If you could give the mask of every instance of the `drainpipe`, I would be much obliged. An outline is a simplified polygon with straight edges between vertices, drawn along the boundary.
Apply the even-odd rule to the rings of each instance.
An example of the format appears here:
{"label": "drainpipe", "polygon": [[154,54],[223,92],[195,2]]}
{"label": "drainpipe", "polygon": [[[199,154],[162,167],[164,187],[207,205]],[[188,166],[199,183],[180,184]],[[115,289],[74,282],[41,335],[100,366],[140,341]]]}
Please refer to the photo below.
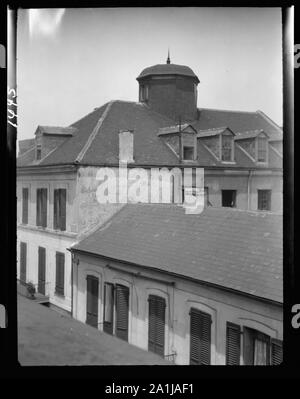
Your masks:
{"label": "drainpipe", "polygon": [[251,202],[250,203],[251,193],[251,182],[252,170],[249,170],[247,184],[247,210],[250,210],[250,206]]}
{"label": "drainpipe", "polygon": [[73,312],[73,270],[74,258],[74,254],[75,253],[71,252],[71,316],[74,317]]}

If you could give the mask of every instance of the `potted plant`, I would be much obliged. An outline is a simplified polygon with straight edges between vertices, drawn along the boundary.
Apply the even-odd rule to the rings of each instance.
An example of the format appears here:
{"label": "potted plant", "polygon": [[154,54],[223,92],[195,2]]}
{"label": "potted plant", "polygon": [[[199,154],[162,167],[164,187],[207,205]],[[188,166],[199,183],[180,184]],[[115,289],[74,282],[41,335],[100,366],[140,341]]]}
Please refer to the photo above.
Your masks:
{"label": "potted plant", "polygon": [[29,294],[31,299],[34,299],[35,297],[36,290],[34,284],[31,282],[30,281],[27,285],[27,289],[28,293]]}

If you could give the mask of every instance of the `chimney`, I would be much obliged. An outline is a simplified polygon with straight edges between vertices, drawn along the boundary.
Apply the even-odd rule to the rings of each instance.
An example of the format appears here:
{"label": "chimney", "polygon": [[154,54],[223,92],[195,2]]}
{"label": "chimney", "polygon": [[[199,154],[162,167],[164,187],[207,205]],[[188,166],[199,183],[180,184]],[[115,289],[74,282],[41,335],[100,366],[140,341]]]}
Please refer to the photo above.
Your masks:
{"label": "chimney", "polygon": [[124,131],[120,131],[119,134],[119,162],[123,162],[130,163],[134,162],[134,156],[133,158],[134,152],[133,141],[134,139],[133,130],[126,130]]}

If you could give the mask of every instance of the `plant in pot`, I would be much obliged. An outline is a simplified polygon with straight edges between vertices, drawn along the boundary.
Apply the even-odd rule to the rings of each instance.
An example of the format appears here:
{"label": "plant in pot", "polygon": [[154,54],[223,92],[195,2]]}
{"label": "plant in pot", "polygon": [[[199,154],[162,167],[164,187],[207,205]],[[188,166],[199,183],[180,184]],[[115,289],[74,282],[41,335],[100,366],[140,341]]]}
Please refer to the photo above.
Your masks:
{"label": "plant in pot", "polygon": [[34,284],[31,282],[30,281],[27,285],[27,289],[28,293],[29,294],[31,299],[34,299],[35,297],[36,290]]}

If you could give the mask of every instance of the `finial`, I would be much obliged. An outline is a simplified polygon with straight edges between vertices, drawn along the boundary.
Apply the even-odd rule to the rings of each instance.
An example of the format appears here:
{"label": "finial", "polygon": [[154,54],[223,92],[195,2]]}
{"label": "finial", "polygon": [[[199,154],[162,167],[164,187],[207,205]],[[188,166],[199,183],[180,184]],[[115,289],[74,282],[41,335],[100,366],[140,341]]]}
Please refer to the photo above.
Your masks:
{"label": "finial", "polygon": [[168,57],[166,63],[169,64],[170,64],[170,60],[169,49],[168,50]]}

